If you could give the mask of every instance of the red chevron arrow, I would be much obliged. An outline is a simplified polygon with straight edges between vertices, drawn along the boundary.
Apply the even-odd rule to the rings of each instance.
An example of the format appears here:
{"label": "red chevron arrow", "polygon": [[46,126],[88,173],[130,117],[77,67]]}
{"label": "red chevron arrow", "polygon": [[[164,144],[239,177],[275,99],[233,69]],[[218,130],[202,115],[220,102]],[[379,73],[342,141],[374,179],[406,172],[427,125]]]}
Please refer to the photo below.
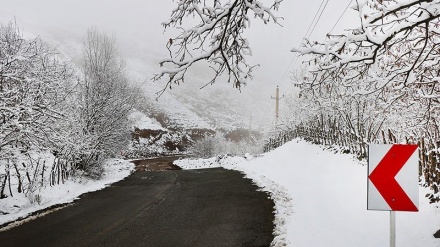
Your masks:
{"label": "red chevron arrow", "polygon": [[414,204],[396,180],[395,177],[411,156],[417,149],[417,145],[393,145],[369,176],[369,178],[387,203],[393,211],[418,211],[417,207]]}

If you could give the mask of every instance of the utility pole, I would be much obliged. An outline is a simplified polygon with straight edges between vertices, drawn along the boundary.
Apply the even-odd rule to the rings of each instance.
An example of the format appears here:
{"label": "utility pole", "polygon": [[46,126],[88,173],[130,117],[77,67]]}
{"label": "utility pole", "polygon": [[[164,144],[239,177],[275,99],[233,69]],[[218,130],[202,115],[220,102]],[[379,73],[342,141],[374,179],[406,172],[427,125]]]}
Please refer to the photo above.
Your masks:
{"label": "utility pole", "polygon": [[279,114],[279,99],[280,101],[279,92],[279,86],[277,86],[276,89],[276,95],[275,97],[271,97],[271,99],[275,99],[276,101],[276,107],[275,112],[276,120],[278,120]]}
{"label": "utility pole", "polygon": [[249,134],[252,130],[252,126],[253,114],[251,111],[249,126]]}

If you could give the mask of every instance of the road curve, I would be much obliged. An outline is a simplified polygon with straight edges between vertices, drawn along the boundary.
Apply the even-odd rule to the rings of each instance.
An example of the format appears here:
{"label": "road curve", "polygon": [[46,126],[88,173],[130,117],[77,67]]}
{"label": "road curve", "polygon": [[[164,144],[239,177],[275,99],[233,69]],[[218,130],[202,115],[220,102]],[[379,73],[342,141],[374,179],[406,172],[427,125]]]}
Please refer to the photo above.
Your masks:
{"label": "road curve", "polygon": [[144,246],[162,247],[229,246],[233,247],[242,246],[256,247],[261,246],[269,246],[273,238],[273,202],[266,193],[257,191],[259,189],[248,179],[244,179],[240,172],[216,168],[212,169],[157,171],[138,171],[127,178],[101,191],[85,194],[72,205],[6,231],[0,232],[0,245],[4,247],[9,246]]}

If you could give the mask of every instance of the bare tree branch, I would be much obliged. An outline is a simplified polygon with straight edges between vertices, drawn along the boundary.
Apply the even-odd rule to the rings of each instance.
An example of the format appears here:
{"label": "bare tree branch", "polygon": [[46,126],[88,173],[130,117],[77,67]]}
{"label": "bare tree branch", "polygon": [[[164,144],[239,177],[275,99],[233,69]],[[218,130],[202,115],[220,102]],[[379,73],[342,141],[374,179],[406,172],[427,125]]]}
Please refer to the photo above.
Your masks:
{"label": "bare tree branch", "polygon": [[[168,68],[155,75],[153,79],[158,80],[167,75],[167,83],[165,88],[158,93],[161,94],[169,87],[173,84],[178,84],[184,81],[186,73],[190,67],[199,62],[204,61],[208,62],[209,66],[213,71],[213,79],[206,85],[213,84],[216,79],[225,72],[228,74],[228,82],[233,82],[233,86],[239,89],[249,81],[252,77],[252,73],[257,65],[249,65],[246,60],[246,56],[253,55],[247,39],[243,34],[245,30],[250,27],[250,15],[253,14],[255,18],[262,20],[265,24],[271,21],[277,24],[280,18],[275,16],[272,11],[277,10],[282,0],[274,0],[274,4],[270,7],[266,7],[263,3],[253,0],[240,0],[228,1],[214,0],[210,5],[206,1],[196,0],[182,0],[177,3],[177,8],[172,12],[170,20],[162,24],[165,28],[178,27],[182,30],[181,34],[176,37],[169,39],[167,46],[171,57],[160,62],[160,65]],[[190,28],[182,28],[183,23],[190,20],[188,19],[192,19],[199,23]]]}

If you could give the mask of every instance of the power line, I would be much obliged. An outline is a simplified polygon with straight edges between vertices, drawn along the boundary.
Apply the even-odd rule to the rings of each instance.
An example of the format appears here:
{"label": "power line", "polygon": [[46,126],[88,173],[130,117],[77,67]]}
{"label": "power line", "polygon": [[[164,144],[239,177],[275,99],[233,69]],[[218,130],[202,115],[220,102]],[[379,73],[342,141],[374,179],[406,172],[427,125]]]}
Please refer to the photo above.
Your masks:
{"label": "power line", "polygon": [[306,32],[304,36],[305,37],[306,37],[310,30],[312,26],[315,21],[316,17],[317,17],[322,6],[325,0],[322,0],[322,1],[316,13],[315,14],[315,15]]}
{"label": "power line", "polygon": [[[329,1],[330,0],[327,0],[327,1],[318,18],[312,30],[309,35],[307,36],[308,31],[309,33],[310,28],[313,24],[318,14],[319,13],[323,3],[324,3],[324,0],[323,0],[315,15],[304,37],[306,37],[309,39],[321,17]],[[299,58],[298,54],[297,56],[293,57],[282,78],[280,84],[282,84],[287,73],[291,67],[295,65]],[[341,14],[336,22],[333,26],[329,33],[331,33],[337,25],[350,6],[353,0],[350,0],[350,1],[347,5],[344,10]]]}
{"label": "power line", "polygon": [[[309,39],[321,17],[329,1],[329,0],[326,1],[324,6],[321,11],[322,4],[323,5],[325,0],[322,0],[322,1],[319,7],[316,12],[314,17],[308,28],[308,29],[303,37],[307,37],[307,39]],[[289,65],[286,69],[281,79],[280,85],[284,83],[284,80],[288,71],[289,71],[293,63],[294,66],[300,57],[296,54],[297,55],[293,57]],[[314,22],[315,24],[313,27],[313,28],[309,34],[309,32],[312,26]],[[319,13],[319,16],[315,23],[315,19],[318,15]],[[298,48],[301,46],[302,40],[301,42],[298,46]],[[307,36],[308,33],[309,35]]]}
{"label": "power line", "polygon": [[329,33],[331,33],[334,29],[341,19],[342,17],[345,13],[351,4],[353,0],[350,0],[350,1],[346,7],[343,12],[340,16],[337,21],[332,28]]}
{"label": "power line", "polygon": [[330,0],[327,0],[324,6],[324,7],[321,12],[316,22],[315,23],[314,27],[313,28],[308,37],[308,40],[315,29],[325,9],[329,1]]}
{"label": "power line", "polygon": [[[298,59],[298,55],[296,54],[295,54],[290,63],[286,69],[281,79],[280,85],[282,85],[284,81],[284,77],[285,78],[287,73],[294,62],[294,60],[295,60],[295,64]],[[296,58],[296,60],[294,59]]]}

